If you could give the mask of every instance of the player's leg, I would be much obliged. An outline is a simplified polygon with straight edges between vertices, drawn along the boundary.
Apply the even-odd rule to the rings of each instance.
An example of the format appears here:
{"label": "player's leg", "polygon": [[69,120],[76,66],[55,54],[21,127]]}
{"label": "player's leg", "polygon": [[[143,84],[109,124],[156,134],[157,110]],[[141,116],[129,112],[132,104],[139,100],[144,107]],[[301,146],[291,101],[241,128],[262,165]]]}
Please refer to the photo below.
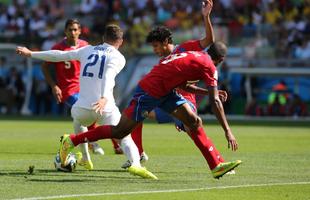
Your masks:
{"label": "player's leg", "polygon": [[[155,108],[155,109],[149,112],[148,115],[148,119],[152,119],[157,121],[159,123],[164,123],[173,122],[173,121],[172,117],[168,114],[164,112],[160,109],[159,108]],[[143,124],[141,123],[132,131],[131,135],[139,150],[140,155],[146,157],[148,157],[147,156],[144,151],[143,147],[142,138],[142,134]]]}
{"label": "player's leg", "polygon": [[121,146],[120,146],[118,141],[115,139],[111,139],[112,144],[114,149],[114,153],[117,154],[123,154],[123,152]]}
{"label": "player's leg", "polygon": [[[202,126],[202,122],[201,120],[195,112],[193,112],[189,104],[185,103],[175,109],[172,113],[172,115],[181,121],[188,127],[189,133],[191,136],[197,137],[196,141],[201,140],[205,135],[205,133]],[[207,152],[203,152],[204,156],[207,161],[210,168],[210,169],[214,169],[220,162],[217,157],[217,156],[213,150],[213,145],[209,145],[209,143],[206,143],[202,145],[209,149],[208,150]],[[199,150],[205,150],[203,149],[205,148],[201,149]]]}
{"label": "player's leg", "polygon": [[[72,107],[71,112],[71,114],[73,118],[74,130],[75,134],[78,134],[82,132],[86,132],[88,130],[86,126],[93,120],[90,114],[90,111],[89,111],[85,109],[76,107]],[[88,145],[87,142],[79,144],[79,145],[81,153],[82,154],[80,158],[78,155],[78,164],[89,170],[92,170],[93,168],[93,163],[92,163],[88,149]],[[85,124],[84,126],[82,125]]]}
{"label": "player's leg", "polygon": [[[163,101],[159,107],[165,111],[172,114],[175,118],[179,119],[182,123],[188,127],[191,135],[197,135],[197,137],[201,136],[206,134],[203,129],[201,120],[195,112],[193,112],[190,106],[184,98],[175,93],[171,93],[166,97],[165,101]],[[217,155],[213,150],[213,146],[205,153],[208,153],[207,160],[209,167],[212,171],[213,177],[218,178],[237,167],[242,161],[238,160],[231,162],[225,162],[223,163],[218,160]]]}
{"label": "player's leg", "polygon": [[[140,161],[139,163],[143,163],[147,161],[149,159],[147,155],[143,150],[142,141],[142,130],[143,124],[142,122],[138,124],[132,132],[131,135],[131,137],[133,140],[138,149]],[[132,162],[129,158],[121,167],[121,168],[125,169],[129,168],[132,164]]]}
{"label": "player's leg", "polygon": [[[71,95],[65,100],[64,104],[68,107],[71,108],[72,108],[75,103],[78,99],[79,97],[79,93],[75,93]],[[93,152],[93,153],[101,155],[104,155],[104,151],[97,143],[93,142],[94,143],[88,143],[90,147]],[[97,124],[93,123],[89,125],[88,125],[87,129],[90,130],[94,129],[97,126],[95,125]]]}
{"label": "player's leg", "polygon": [[[133,99],[128,107],[124,111],[119,122],[116,126],[107,125],[101,126],[87,132],[76,135],[73,134],[69,135],[64,135],[62,138],[59,152],[60,153],[61,162],[65,164],[68,153],[77,145],[86,141],[96,141],[101,139],[114,138],[121,139],[130,134],[133,129],[148,116],[146,114],[152,110],[160,104],[160,100],[149,96],[141,89],[137,87],[136,93]],[[128,170],[132,174],[140,176],[145,178],[158,179],[153,174],[142,167],[131,166]]]}
{"label": "player's leg", "polygon": [[[195,137],[197,137],[200,141],[202,137],[206,136],[202,126],[202,122],[200,118],[193,112],[189,109],[191,107],[186,103],[177,108],[172,112],[173,116],[174,116],[183,122],[189,129],[190,134]],[[239,160],[234,161],[230,162],[221,162],[218,158],[218,156],[217,151],[214,151],[214,145],[208,141],[208,143],[204,144],[205,146],[209,148],[205,155],[207,155],[205,157],[207,160],[210,169],[214,178],[219,178],[221,177],[235,168],[242,162]]]}
{"label": "player's leg", "polygon": [[[87,144],[89,144],[88,146],[90,150],[93,150],[91,151],[95,154],[101,155],[104,155],[104,151],[102,147],[100,147],[100,145],[98,143],[94,142],[90,142]],[[97,126],[96,123],[94,123],[87,127],[88,130],[92,130],[93,129]]]}
{"label": "player's leg", "polygon": [[139,152],[140,156],[144,150],[143,151],[142,136],[143,123],[139,123],[132,132],[131,135],[131,136],[135,143],[138,148]]}
{"label": "player's leg", "polygon": [[[122,149],[128,160],[135,166],[141,167],[139,159],[140,159],[140,155],[139,154],[138,149],[130,135],[128,135],[123,138],[119,140],[114,139],[116,140],[119,144],[120,143]],[[94,114],[97,114],[99,119],[100,119],[98,122],[99,125],[116,125],[119,123],[121,116],[121,115],[118,108],[117,109],[116,105],[112,112],[106,113],[105,112],[102,116],[96,113]]]}
{"label": "player's leg", "polygon": [[[207,162],[207,157],[208,159],[209,155],[208,151],[212,150],[217,156],[217,158],[220,162],[224,162],[224,159],[214,145],[211,139],[205,134],[201,134],[195,135],[197,134],[191,134],[191,132],[189,128],[183,124],[180,120],[176,119],[175,120],[175,124],[178,128],[178,129],[183,131],[187,133],[187,134],[194,142],[196,146],[200,151],[206,160]],[[196,108],[194,104],[187,100],[187,102],[190,106],[192,111],[197,114]]]}

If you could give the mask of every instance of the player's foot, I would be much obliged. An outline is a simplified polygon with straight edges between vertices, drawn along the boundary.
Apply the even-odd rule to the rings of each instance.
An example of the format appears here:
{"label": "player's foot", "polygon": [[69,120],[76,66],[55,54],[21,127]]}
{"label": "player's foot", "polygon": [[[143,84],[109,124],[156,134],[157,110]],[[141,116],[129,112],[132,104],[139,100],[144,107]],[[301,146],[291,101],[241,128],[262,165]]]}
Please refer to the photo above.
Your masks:
{"label": "player's foot", "polygon": [[143,163],[147,162],[149,159],[148,155],[144,152],[142,152],[140,158],[140,162]]}
{"label": "player's foot", "polygon": [[[140,163],[144,163],[148,161],[149,159],[149,158],[145,152],[142,152],[141,156],[140,157]],[[130,167],[132,163],[128,160],[121,166],[121,168],[126,169]]]}
{"label": "player's foot", "polygon": [[216,166],[212,171],[212,173],[213,177],[218,179],[224,175],[228,172],[232,170],[242,163],[242,161],[240,160],[235,160],[237,161],[227,162],[221,163]]}
{"label": "player's foot", "polygon": [[92,150],[93,153],[96,154],[100,155],[104,155],[104,152],[103,148],[100,147],[98,143],[94,142],[90,143],[89,144],[89,149]]}
{"label": "player's foot", "polygon": [[116,147],[118,148],[114,148],[114,153],[117,154],[123,154],[123,152],[121,148],[122,147]]}
{"label": "player's foot", "polygon": [[130,167],[131,165],[131,163],[128,159],[121,167],[121,168],[126,169]]}
{"label": "player's foot", "polygon": [[65,166],[67,165],[67,159],[68,155],[73,148],[74,148],[74,146],[68,134],[63,134],[65,135],[61,136],[60,143],[60,147],[59,151],[61,164]]}
{"label": "player's foot", "polygon": [[146,169],[147,168],[135,166],[130,166],[128,169],[128,170],[130,174],[140,176],[140,177],[149,179],[158,180],[158,178],[151,172]]}
{"label": "player's foot", "polygon": [[87,170],[93,170],[94,166],[93,168],[93,164],[91,160],[81,160],[81,161],[77,163],[81,166],[82,166]]}
{"label": "player's foot", "polygon": [[87,170],[93,170],[93,164],[91,160],[83,160],[83,157],[81,152],[77,152],[76,155],[78,165],[82,166],[83,167]]}

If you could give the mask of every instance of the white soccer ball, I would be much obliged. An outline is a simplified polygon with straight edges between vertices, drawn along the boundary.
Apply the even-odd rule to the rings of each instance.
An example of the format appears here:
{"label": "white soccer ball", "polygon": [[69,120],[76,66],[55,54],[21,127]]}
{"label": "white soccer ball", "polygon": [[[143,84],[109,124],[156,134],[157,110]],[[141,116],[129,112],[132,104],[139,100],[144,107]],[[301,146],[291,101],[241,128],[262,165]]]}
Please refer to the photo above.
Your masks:
{"label": "white soccer ball", "polygon": [[77,161],[75,154],[71,153],[68,154],[67,161],[68,164],[65,166],[64,166],[61,164],[59,152],[58,152],[55,157],[54,162],[55,169],[58,171],[68,172],[72,172],[74,171],[76,167]]}

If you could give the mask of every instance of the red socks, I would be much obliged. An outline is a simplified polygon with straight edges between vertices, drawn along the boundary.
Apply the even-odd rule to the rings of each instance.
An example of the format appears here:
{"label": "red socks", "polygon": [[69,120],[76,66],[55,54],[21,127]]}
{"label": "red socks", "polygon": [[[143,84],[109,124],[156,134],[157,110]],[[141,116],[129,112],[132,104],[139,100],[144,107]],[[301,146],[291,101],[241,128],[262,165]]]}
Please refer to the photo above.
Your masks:
{"label": "red socks", "polygon": [[207,162],[211,170],[215,168],[219,163],[224,162],[224,160],[220,154],[217,150],[212,142],[206,135],[203,128],[199,126],[198,130],[194,131],[191,131],[191,137],[193,140],[195,144],[200,150]]}
{"label": "red socks", "polygon": [[111,139],[112,145],[113,143],[113,148],[116,149],[120,147],[118,143],[117,143],[115,139]]}
{"label": "red socks", "polygon": [[88,131],[84,133],[81,133],[77,135],[73,134],[70,135],[70,138],[75,147],[76,146],[79,144],[87,142],[91,142],[96,141],[102,139],[111,138],[112,135],[111,126],[107,125],[109,126],[99,126],[96,128]]}
{"label": "red socks", "polygon": [[142,138],[142,133],[143,123],[139,123],[132,132],[131,135],[131,136],[137,147],[139,151],[140,156],[141,154],[144,150],[143,151]]}

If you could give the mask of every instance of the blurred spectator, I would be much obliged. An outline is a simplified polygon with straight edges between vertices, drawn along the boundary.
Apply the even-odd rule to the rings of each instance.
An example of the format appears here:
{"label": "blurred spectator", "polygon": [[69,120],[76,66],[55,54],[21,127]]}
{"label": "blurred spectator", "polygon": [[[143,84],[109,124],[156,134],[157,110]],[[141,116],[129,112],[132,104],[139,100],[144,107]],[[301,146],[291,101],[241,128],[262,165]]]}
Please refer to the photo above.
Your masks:
{"label": "blurred spectator", "polygon": [[268,99],[268,106],[267,111],[268,115],[275,116],[285,116],[287,112],[287,101],[289,97],[288,87],[284,81],[280,81],[280,82],[273,86],[272,88],[272,92],[269,94]]}
{"label": "blurred spectator", "polygon": [[33,72],[32,70],[33,75],[32,94],[34,98],[34,114],[44,115],[45,114],[51,113],[51,106],[53,97],[50,88],[45,80],[45,79],[40,67],[40,64],[36,64],[33,68]]}
{"label": "blurred spectator", "polygon": [[286,100],[285,103],[281,102],[280,98],[280,94],[279,93],[275,93],[274,98],[274,99],[271,104],[270,102],[268,105],[267,112],[269,116],[285,116],[286,114]]}
{"label": "blurred spectator", "polygon": [[4,87],[5,85],[5,80],[8,75],[8,67],[6,61],[6,57],[1,56],[0,59],[0,87]]}
{"label": "blurred spectator", "polygon": [[253,98],[252,98],[251,102],[246,105],[245,111],[245,115],[254,116],[263,116],[264,114],[264,112],[262,106],[259,105],[255,97]]}
{"label": "blurred spectator", "polygon": [[14,66],[10,68],[9,74],[6,81],[7,83],[7,89],[10,95],[11,93],[14,107],[10,108],[8,108],[8,112],[9,114],[14,113],[20,113],[24,100],[25,96],[25,86],[23,80],[22,82],[21,74],[18,72],[16,67]]}
{"label": "blurred spectator", "polygon": [[276,24],[282,17],[282,15],[280,11],[276,6],[276,2],[272,2],[268,4],[268,7],[266,13],[265,11],[265,15],[267,23],[271,24],[272,25]]}
{"label": "blurred spectator", "polygon": [[81,3],[80,4],[78,13],[82,15],[86,15],[92,13],[96,4],[97,4],[97,0],[81,0]]}
{"label": "blurred spectator", "polygon": [[299,59],[310,59],[310,41],[308,37],[307,39],[305,39],[299,42],[301,43],[300,45],[296,47],[295,53],[295,57]]}
{"label": "blurred spectator", "polygon": [[289,105],[288,111],[289,111],[288,115],[291,116],[298,117],[302,116],[303,117],[308,115],[308,112],[306,103],[302,101],[302,100],[299,95],[295,94],[294,94],[292,99]]}
{"label": "blurred spectator", "polygon": [[[260,91],[259,86],[258,78],[255,76],[243,75],[241,79],[240,88],[241,96],[250,101],[248,103],[252,102],[252,99],[256,97],[259,92]],[[248,66],[248,68],[253,68],[254,66],[253,62],[249,61]]]}

